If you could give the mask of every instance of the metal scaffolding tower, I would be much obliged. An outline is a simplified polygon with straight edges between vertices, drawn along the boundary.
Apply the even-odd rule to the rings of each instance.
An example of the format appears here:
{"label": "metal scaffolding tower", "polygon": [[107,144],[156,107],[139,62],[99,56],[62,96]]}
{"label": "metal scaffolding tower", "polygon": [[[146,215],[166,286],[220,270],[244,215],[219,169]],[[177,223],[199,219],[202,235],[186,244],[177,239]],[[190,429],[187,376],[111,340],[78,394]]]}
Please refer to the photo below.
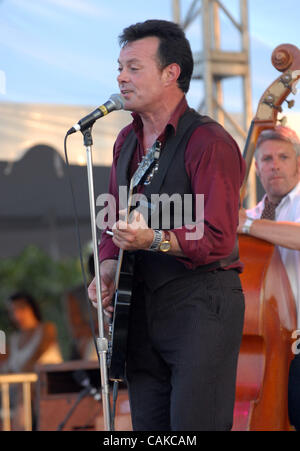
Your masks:
{"label": "metal scaffolding tower", "polygon": [[[199,22],[200,40],[199,47],[203,46],[201,51],[193,49],[195,67],[192,79],[204,81],[204,96],[199,105],[198,112],[207,114],[223,125],[227,124],[243,149],[244,144],[252,118],[252,103],[249,58],[248,7],[247,0],[236,0],[239,4],[239,20],[235,19],[232,13],[225,7],[224,2],[216,0],[172,0],[173,14],[173,20],[180,24],[186,33],[191,26],[198,18]],[[241,98],[242,102],[242,111],[234,116],[230,110],[230,106],[225,108],[224,104],[223,87],[225,80],[236,76],[242,80]],[[233,32],[238,34],[239,49],[235,51],[222,50],[221,22],[219,14],[223,15],[233,28]],[[249,177],[249,183],[247,205],[252,207],[256,202],[256,182],[255,171],[252,170]],[[181,10],[189,4],[188,8],[183,15]]]}

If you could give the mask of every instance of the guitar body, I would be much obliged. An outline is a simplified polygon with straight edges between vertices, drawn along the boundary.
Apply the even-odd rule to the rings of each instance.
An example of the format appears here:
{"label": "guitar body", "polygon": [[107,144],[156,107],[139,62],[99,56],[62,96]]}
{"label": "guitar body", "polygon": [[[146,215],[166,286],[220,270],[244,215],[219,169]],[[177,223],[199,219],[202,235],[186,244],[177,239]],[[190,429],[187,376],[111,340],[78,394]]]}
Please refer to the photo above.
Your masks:
{"label": "guitar body", "polygon": [[108,360],[109,376],[109,380],[123,381],[125,377],[125,367],[127,348],[128,327],[131,301],[133,280],[134,260],[134,253],[124,252],[118,288],[115,293],[114,306],[114,311],[109,333],[110,337],[109,342],[109,347],[107,356]]}
{"label": "guitar body", "polygon": [[[116,289],[114,301],[114,309],[113,318],[109,330],[108,348],[107,357],[107,364],[109,371],[109,379],[113,381],[123,381],[125,377],[125,368],[127,353],[127,344],[129,319],[133,281],[134,263],[134,253],[130,252],[125,252],[120,249],[116,274]],[[132,203],[133,190],[141,183],[145,182],[150,183],[155,172],[155,165],[159,159],[161,147],[161,143],[156,141],[146,156],[144,156],[133,176],[130,183],[127,206],[127,214],[124,222],[128,222],[129,213],[131,209]],[[149,174],[152,168],[152,174]]]}

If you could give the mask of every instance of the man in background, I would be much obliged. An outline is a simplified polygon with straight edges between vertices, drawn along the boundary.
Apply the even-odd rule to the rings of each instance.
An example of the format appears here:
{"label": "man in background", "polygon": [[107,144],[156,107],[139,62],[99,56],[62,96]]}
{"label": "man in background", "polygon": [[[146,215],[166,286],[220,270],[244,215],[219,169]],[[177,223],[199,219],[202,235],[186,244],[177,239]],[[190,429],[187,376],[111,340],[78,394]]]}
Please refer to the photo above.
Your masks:
{"label": "man in background", "polygon": [[[300,299],[300,141],[296,133],[288,127],[277,126],[273,129],[263,131],[258,138],[255,156],[256,160],[256,170],[266,193],[262,200],[253,209],[240,211],[239,233],[244,233],[267,241],[277,246],[287,273],[295,300],[297,312],[297,328],[300,329],[300,317],[299,313]],[[297,430],[300,430],[300,357],[298,353],[291,363],[289,381],[289,410],[290,420]]]}

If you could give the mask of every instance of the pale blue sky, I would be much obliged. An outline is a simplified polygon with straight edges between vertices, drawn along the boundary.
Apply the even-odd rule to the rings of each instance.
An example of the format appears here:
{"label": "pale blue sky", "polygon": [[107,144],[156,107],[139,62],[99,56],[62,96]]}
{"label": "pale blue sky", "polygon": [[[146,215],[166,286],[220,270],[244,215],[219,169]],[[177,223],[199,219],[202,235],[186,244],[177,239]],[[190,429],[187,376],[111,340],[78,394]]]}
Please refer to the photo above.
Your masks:
{"label": "pale blue sky", "polygon": [[[124,27],[136,22],[152,18],[172,20],[172,0],[153,0],[146,2],[139,0],[113,0],[0,0],[0,69],[6,73],[6,94],[0,94],[0,101],[9,101],[96,105],[105,101],[114,92],[118,91],[116,80],[117,70],[117,60],[119,53],[118,36]],[[250,33],[252,86],[254,109],[262,93],[279,74],[271,65],[270,58],[273,48],[282,43],[289,43],[300,46],[299,30],[300,22],[300,0],[248,0]],[[233,29],[229,27],[227,21],[222,21],[222,27],[224,39],[223,47],[227,49],[235,47],[237,37]],[[225,100],[227,108],[238,109],[238,100],[232,96],[235,81],[231,81],[225,87]],[[193,50],[200,50],[201,46],[198,22],[187,33],[191,41]],[[199,103],[201,86],[197,94],[198,84],[193,87],[190,96],[190,102],[193,106]],[[237,17],[238,0],[226,0],[222,3]],[[183,10],[191,4],[191,0],[181,0]],[[300,111],[299,101],[295,111]]]}

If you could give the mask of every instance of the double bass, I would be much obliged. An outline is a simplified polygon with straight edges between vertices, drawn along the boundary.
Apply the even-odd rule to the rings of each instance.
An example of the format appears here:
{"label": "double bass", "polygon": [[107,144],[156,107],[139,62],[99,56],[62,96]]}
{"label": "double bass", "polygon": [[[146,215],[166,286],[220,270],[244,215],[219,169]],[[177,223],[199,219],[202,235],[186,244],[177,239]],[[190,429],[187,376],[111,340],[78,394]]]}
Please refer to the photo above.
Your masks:
{"label": "double bass", "polygon": [[[268,431],[278,431],[291,430],[288,415],[288,376],[290,363],[293,357],[292,349],[293,333],[297,328],[295,303],[287,275],[277,248],[268,242],[245,235],[239,235],[240,258],[244,265],[244,270],[241,276],[242,285],[245,295],[245,318],[242,342],[238,363],[233,430]],[[263,130],[275,128],[278,121],[278,114],[282,112],[282,105],[285,100],[291,108],[293,101],[287,101],[288,95],[296,93],[296,84],[300,78],[300,50],[293,45],[284,44],[277,47],[272,54],[272,65],[282,73],[268,88],[261,97],[256,114],[251,124],[245,147],[244,156],[246,163],[246,176],[241,191],[241,202],[244,199],[248,177],[258,137]]]}

